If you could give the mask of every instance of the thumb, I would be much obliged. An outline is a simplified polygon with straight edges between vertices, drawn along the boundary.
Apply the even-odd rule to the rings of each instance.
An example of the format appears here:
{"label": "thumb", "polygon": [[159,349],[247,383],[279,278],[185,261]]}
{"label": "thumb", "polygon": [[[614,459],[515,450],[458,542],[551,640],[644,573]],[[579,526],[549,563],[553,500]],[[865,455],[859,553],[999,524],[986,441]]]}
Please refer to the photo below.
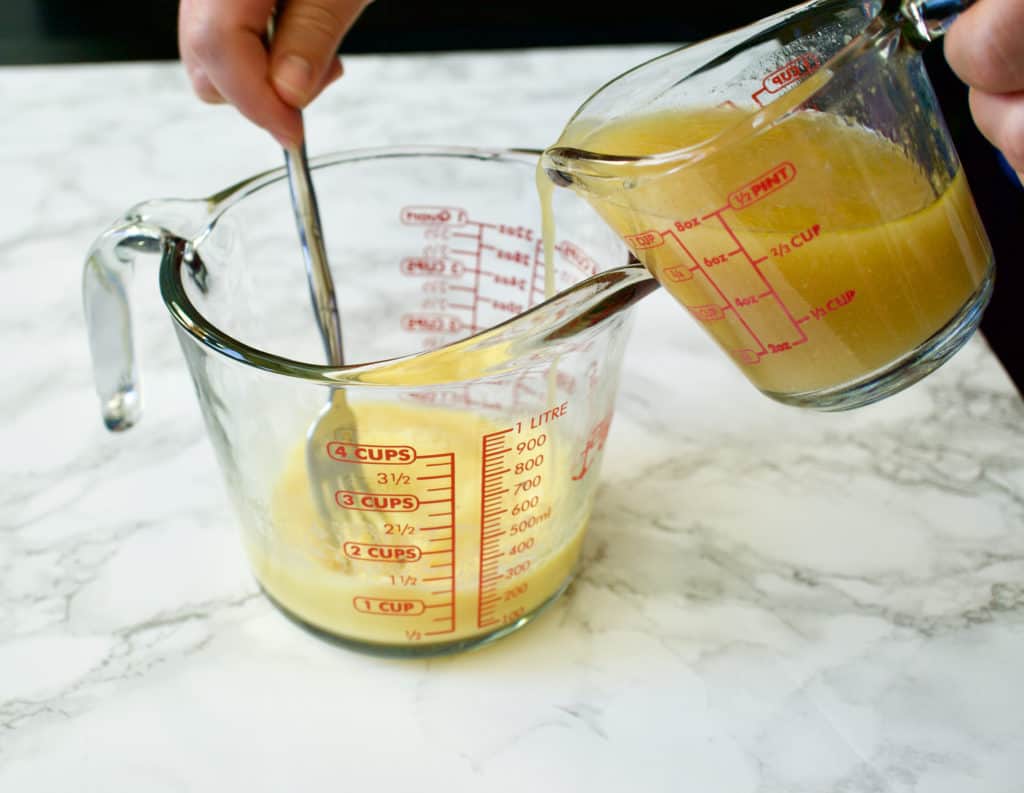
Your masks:
{"label": "thumb", "polygon": [[275,90],[284,102],[297,108],[304,108],[324,87],[329,70],[337,59],[337,51],[342,38],[370,0],[290,0],[276,21],[271,53],[270,78]]}

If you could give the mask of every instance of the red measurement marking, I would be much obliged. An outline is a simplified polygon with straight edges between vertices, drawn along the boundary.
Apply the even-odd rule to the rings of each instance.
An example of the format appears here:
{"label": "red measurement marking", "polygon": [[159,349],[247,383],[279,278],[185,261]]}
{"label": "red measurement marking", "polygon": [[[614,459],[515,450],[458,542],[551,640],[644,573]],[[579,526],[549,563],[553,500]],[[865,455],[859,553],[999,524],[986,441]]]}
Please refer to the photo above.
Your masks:
{"label": "red measurement marking", "polygon": [[473,274],[473,284],[471,292],[472,300],[467,308],[470,314],[470,323],[472,327],[472,332],[476,332],[479,325],[479,306],[481,283],[483,237],[484,231],[482,226],[478,224],[475,236],[476,244],[475,248],[467,253],[474,258],[475,266],[472,270]]}
{"label": "red measurement marking", "polygon": [[763,105],[760,96],[765,93],[772,94],[777,93],[789,86],[799,82],[817,70],[821,64],[821,57],[816,52],[807,52],[791,60],[765,77],[762,82],[762,87],[753,93],[752,97],[759,105]]}
{"label": "red measurement marking", "polygon": [[483,628],[497,623],[490,613],[490,599],[497,596],[495,588],[502,577],[494,575],[493,567],[503,554],[495,549],[499,532],[494,531],[500,524],[500,516],[507,512],[507,508],[495,508],[501,501],[501,496],[509,491],[503,477],[511,472],[505,456],[513,451],[509,441],[513,431],[511,427],[484,435],[481,442],[482,474],[480,496],[481,513],[480,530],[480,545],[481,549],[480,568],[478,575],[477,620],[478,627]]}
{"label": "red measurement marking", "polygon": [[462,225],[468,221],[468,216],[465,210],[456,207],[442,206],[405,206],[400,211],[400,221],[406,225]]}
{"label": "red measurement marking", "polygon": [[684,265],[678,265],[664,269],[664,273],[670,281],[677,283],[689,281],[693,279],[693,273],[692,269]]}
{"label": "red measurement marking", "polygon": [[353,604],[356,610],[365,613],[384,616],[412,616],[424,613],[426,605],[421,599],[398,599],[357,596],[353,597]]}
{"label": "red measurement marking", "polygon": [[522,277],[509,276],[498,274],[493,274],[494,285],[511,287],[520,291],[527,291],[529,286],[526,278]]}
{"label": "red measurement marking", "polygon": [[[694,265],[693,270],[700,273],[707,281],[725,304],[725,309],[731,309],[732,305],[713,277],[703,268],[694,255],[674,232],[668,232]],[[764,348],[753,330],[742,316],[736,311],[736,318],[756,343],[757,341],[763,352]],[[724,222],[721,217],[722,210],[703,216],[700,221],[706,221],[712,218],[716,219],[724,226]]]}
{"label": "red measurement marking", "polygon": [[546,272],[542,239],[538,239],[535,243],[532,256],[528,290],[528,302],[531,307],[543,301],[546,296]]}
{"label": "red measurement marking", "polygon": [[690,311],[698,320],[706,322],[716,321],[724,319],[724,312],[723,307],[712,304],[697,306],[686,306]]}
{"label": "red measurement marking", "polygon": [[828,300],[823,306],[813,307],[810,309],[811,315],[804,318],[805,321],[811,318],[820,320],[829,314],[842,308],[850,304],[856,296],[856,291],[851,289],[846,291],[835,297]]}
{"label": "red measurement marking", "polygon": [[724,253],[709,256],[703,256],[703,266],[706,268],[712,267],[726,263],[731,256],[739,251],[734,252]]}
{"label": "red measurement marking", "polygon": [[734,350],[732,354],[739,362],[750,365],[760,363],[761,355],[763,354],[748,348],[744,348],[746,349]]}
{"label": "red measurement marking", "polygon": [[[456,559],[454,546],[455,534],[454,517],[455,511],[455,461],[454,452],[447,455],[450,468],[449,502],[451,506],[449,514],[451,531],[450,538],[453,544],[450,552],[451,565],[449,577],[449,591],[450,595],[448,621],[449,626],[447,632],[454,632],[456,625],[455,594],[455,563]],[[436,635],[445,631],[430,631],[427,635]]]}
{"label": "red measurement marking", "polygon": [[535,230],[521,225],[498,224],[494,227],[499,234],[518,238],[530,242],[534,240]]}
{"label": "red measurement marking", "polygon": [[732,209],[741,210],[792,182],[796,177],[796,167],[791,163],[787,161],[780,163],[731,193],[728,198],[729,205]]}
{"label": "red measurement marking", "polygon": [[417,546],[412,545],[406,546],[397,546],[350,542],[344,542],[343,551],[348,558],[355,560],[377,562],[411,562],[418,561],[422,556],[422,550]]}
{"label": "red measurement marking", "polygon": [[[774,287],[764,274],[759,265],[764,261],[766,257],[756,260],[752,258],[737,237],[735,233],[725,220],[719,214],[719,219],[722,225],[741,251],[759,278],[797,332],[799,338],[791,343],[795,346],[801,344],[807,340],[807,336],[788,307],[777,293]],[[765,346],[755,335],[755,339],[760,343],[763,351]]]}
{"label": "red measurement marking", "polygon": [[496,310],[512,314],[518,314],[522,312],[524,308],[522,304],[511,301],[503,301],[492,298],[480,298],[490,304]]}
{"label": "red measurement marking", "polygon": [[410,494],[386,494],[339,490],[334,493],[335,501],[339,507],[351,510],[389,512],[412,512],[417,510],[421,503],[417,496]]}
{"label": "red measurement marking", "polygon": [[693,217],[675,221],[673,225],[676,231],[683,232],[690,230],[697,227],[701,224],[701,220],[696,217]]}
{"label": "red measurement marking", "polygon": [[[424,312],[413,312],[402,315],[400,321],[402,330],[413,332],[440,333],[456,333],[462,331],[466,326],[459,318],[449,314]],[[472,321],[475,325],[476,320],[475,315]]]}
{"label": "red measurement marking", "polygon": [[[700,264],[689,249],[673,231],[667,231],[695,265],[689,271],[700,273],[708,282],[723,301],[723,305],[687,306],[700,321],[710,322],[724,318],[724,312],[730,310],[760,349],[742,348],[731,352],[740,363],[757,364],[765,354],[788,350],[805,342],[807,338],[800,325],[779,296],[759,266],[767,258],[753,259],[722,215],[731,205],[701,217],[702,221],[716,219],[731,238],[736,247],[728,253],[702,257],[704,264]],[[797,338],[773,344],[763,342],[741,313],[742,309],[760,302],[772,297],[797,333]],[[724,263],[728,258],[737,255],[742,255],[766,288],[755,295],[743,295],[730,302],[710,271],[716,266]],[[784,163],[733,194],[734,197],[742,192],[746,197],[747,205],[785,184],[795,176],[795,169],[788,163]]]}
{"label": "red measurement marking", "polygon": [[387,464],[402,465],[414,462],[417,458],[416,450],[411,446],[391,445],[360,444],[342,441],[334,441],[327,444],[326,450],[329,457],[338,462],[342,462],[362,464]]}
{"label": "red measurement marking", "polygon": [[519,251],[511,251],[498,248],[494,248],[496,255],[499,260],[511,261],[528,267],[532,262],[532,257],[525,252]]}
{"label": "red measurement marking", "polygon": [[786,341],[776,344],[768,343],[769,353],[775,354],[785,352],[791,350],[796,343]]}
{"label": "red measurement marking", "polygon": [[555,251],[569,262],[583,275],[592,275],[597,273],[599,269],[597,262],[592,258],[576,244],[569,241],[563,240],[554,246]]}
{"label": "red measurement marking", "polygon": [[626,244],[637,250],[646,250],[662,246],[666,240],[658,231],[648,230],[633,235],[629,235],[625,237]]}
{"label": "red measurement marking", "polygon": [[[435,486],[430,489],[437,491],[441,498],[420,501],[421,506],[429,504],[444,504],[447,509],[434,515],[429,525],[415,528],[415,532],[430,532],[432,538],[425,540],[433,550],[425,550],[419,545],[390,545],[348,542],[344,543],[343,550],[349,558],[371,561],[398,563],[420,563],[428,577],[421,578],[411,575],[391,576],[401,584],[410,585],[417,581],[443,585],[424,594],[423,599],[357,597],[353,599],[356,608],[365,613],[383,616],[411,616],[424,613],[427,608],[438,614],[436,629],[426,633],[415,630],[406,631],[406,641],[415,642],[427,636],[451,633],[456,630],[454,524],[451,518],[455,509],[455,476],[454,455],[450,453],[420,455],[416,458],[417,470],[408,475],[418,480],[428,480],[435,483],[444,481],[445,487]],[[378,494],[379,497],[398,496],[403,494]]]}
{"label": "red measurement marking", "polygon": [[585,446],[581,454],[581,469],[571,477],[575,481],[582,480],[591,468],[592,461],[591,454],[602,451],[609,432],[613,414],[610,412],[592,428]]}
{"label": "red measurement marking", "polygon": [[776,258],[781,258],[800,249],[818,238],[821,231],[821,225],[815,224],[798,233],[791,236],[788,241],[782,242],[770,248],[771,255]]}
{"label": "red measurement marking", "polygon": [[461,262],[442,258],[408,257],[401,260],[400,267],[402,274],[409,276],[454,277],[460,276],[464,268]]}

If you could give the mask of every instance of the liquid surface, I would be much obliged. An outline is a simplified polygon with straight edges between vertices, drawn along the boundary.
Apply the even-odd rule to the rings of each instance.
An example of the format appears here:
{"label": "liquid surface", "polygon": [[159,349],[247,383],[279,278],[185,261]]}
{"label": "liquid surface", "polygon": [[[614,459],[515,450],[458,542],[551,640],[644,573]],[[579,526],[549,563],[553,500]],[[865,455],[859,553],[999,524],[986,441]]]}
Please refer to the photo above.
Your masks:
{"label": "liquid surface", "polygon": [[[337,465],[332,529],[326,530],[313,498],[306,465],[306,439],[300,439],[285,463],[272,497],[270,529],[247,534],[247,549],[258,579],[273,598],[301,619],[343,638],[379,645],[428,645],[481,636],[515,623],[551,599],[566,585],[577,563],[589,506],[581,503],[552,425],[497,427],[471,411],[452,411],[393,403],[357,403],[352,406],[359,426],[359,444],[337,444],[330,453]],[[349,489],[356,466],[360,471],[359,490]]]}
{"label": "liquid surface", "polygon": [[[909,353],[946,325],[976,293],[991,267],[991,252],[962,171],[937,195],[927,176],[888,139],[821,114],[805,112],[676,171],[644,176],[625,168],[620,179],[576,186],[665,287],[697,319],[757,387],[768,393],[801,395],[862,380]],[[559,143],[607,154],[653,155],[705,142],[743,118],[738,110],[716,109],[662,113],[615,122],[579,135],[570,127]]]}

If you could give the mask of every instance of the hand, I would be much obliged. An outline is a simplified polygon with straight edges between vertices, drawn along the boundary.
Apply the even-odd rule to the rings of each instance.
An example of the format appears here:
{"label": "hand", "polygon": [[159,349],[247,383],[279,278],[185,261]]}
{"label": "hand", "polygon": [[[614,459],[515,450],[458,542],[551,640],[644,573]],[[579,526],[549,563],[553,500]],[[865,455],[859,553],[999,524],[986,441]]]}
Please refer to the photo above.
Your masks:
{"label": "hand", "polygon": [[1000,150],[1019,175],[1024,175],[1024,0],[979,0],[955,21],[945,37],[945,55],[951,68],[970,88],[969,97],[971,112],[979,131]]}
{"label": "hand", "polygon": [[273,135],[284,147],[302,142],[303,132],[300,111],[342,74],[342,65],[336,54],[340,41],[370,0],[291,0],[277,18],[271,52],[267,51],[265,41],[268,20],[275,6],[274,0],[181,0],[178,23],[179,46],[182,60],[195,92],[204,102],[233,104],[244,116]]}

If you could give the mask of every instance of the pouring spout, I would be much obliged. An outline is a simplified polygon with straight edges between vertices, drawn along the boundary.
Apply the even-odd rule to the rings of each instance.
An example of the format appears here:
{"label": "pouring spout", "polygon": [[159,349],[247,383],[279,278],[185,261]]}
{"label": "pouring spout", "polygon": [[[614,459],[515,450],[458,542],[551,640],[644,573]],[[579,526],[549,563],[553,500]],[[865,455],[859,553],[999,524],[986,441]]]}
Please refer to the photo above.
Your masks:
{"label": "pouring spout", "polygon": [[[629,264],[602,271],[580,282],[533,308],[485,331],[438,349],[384,362],[386,366],[377,364],[349,367],[348,374],[360,383],[370,385],[397,385],[428,382],[465,382],[518,371],[528,362],[546,359],[552,360],[609,322],[621,322],[630,308],[660,286],[648,270],[632,257]],[[439,373],[445,373],[445,378],[439,381]]]}
{"label": "pouring spout", "polygon": [[658,158],[626,155],[596,153],[570,146],[554,146],[545,150],[541,157],[541,167],[555,185],[561,187],[572,187],[585,191],[592,191],[598,182],[620,185],[627,174],[658,163]]}
{"label": "pouring spout", "polygon": [[640,262],[632,257],[629,265],[600,273],[586,281],[586,289],[568,319],[554,326],[543,338],[546,343],[565,338],[570,338],[612,316],[629,308],[652,292],[659,288],[660,284]]}

